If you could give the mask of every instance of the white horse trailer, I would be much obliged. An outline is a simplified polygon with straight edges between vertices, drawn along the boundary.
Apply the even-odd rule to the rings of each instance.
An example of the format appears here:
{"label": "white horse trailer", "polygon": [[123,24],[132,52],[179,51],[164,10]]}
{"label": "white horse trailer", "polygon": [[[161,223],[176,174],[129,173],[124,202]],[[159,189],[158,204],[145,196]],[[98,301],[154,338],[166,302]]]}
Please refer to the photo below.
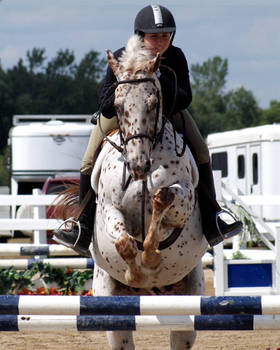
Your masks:
{"label": "white horse trailer", "polygon": [[[239,195],[280,195],[280,160],[279,156],[280,152],[280,124],[273,124],[248,128],[239,130],[210,134],[207,139],[208,144],[211,156],[213,170],[220,170],[224,181],[231,188]],[[256,215],[267,221],[280,221],[280,216],[279,207],[266,205],[254,206],[252,208]]]}
{"label": "white horse trailer", "polygon": [[22,116],[14,116],[14,127],[10,129],[9,139],[11,150],[11,194],[27,194],[32,193],[33,188],[41,188],[48,177],[62,176],[63,177],[73,177],[78,176],[82,158],[93,126],[90,122],[91,116],[87,115],[26,115]]}

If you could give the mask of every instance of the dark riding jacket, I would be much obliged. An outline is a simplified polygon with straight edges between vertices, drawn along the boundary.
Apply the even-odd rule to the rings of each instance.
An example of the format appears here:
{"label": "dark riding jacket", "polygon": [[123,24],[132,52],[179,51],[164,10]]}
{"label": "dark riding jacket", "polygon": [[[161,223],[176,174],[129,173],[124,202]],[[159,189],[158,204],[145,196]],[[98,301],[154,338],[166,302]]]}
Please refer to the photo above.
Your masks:
{"label": "dark riding jacket", "polygon": [[[173,114],[188,107],[192,100],[192,94],[189,77],[189,71],[187,61],[184,54],[180,48],[170,45],[168,49],[164,53],[161,58],[161,64],[169,67],[176,73],[177,79],[177,94]],[[163,99],[163,114],[168,116],[174,100],[175,83],[173,73],[165,69],[160,67],[160,77],[159,79],[161,84]],[[100,105],[108,89],[116,80],[116,78],[110,66],[108,66],[105,78],[99,94],[99,105]],[[114,93],[110,97],[106,97],[106,99],[103,103],[102,110],[102,114],[109,119],[116,115],[114,104]],[[123,47],[114,53],[115,58],[118,59],[125,48]]]}

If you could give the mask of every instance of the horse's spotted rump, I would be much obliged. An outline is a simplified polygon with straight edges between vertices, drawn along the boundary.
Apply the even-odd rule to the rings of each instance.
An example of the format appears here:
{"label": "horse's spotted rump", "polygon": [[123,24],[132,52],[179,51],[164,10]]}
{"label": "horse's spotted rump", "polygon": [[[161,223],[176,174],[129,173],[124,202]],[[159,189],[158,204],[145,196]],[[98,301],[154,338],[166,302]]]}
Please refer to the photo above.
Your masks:
{"label": "horse's spotted rump", "polygon": [[[107,142],[103,148],[93,170],[92,181],[98,197],[93,248],[93,256],[95,263],[93,287],[93,295],[146,295],[203,294],[204,284],[203,273],[200,261],[207,248],[207,242],[202,234],[199,210],[195,194],[198,178],[196,165],[188,147],[181,159],[176,155],[173,131],[170,122],[166,122],[161,143],[153,144],[154,135],[160,132],[163,124],[162,113],[161,88],[156,73],[159,63],[159,57],[155,57],[143,48],[142,41],[135,35],[130,40],[124,53],[118,62],[109,51],[108,61],[118,81],[148,78],[153,80],[121,84],[116,88],[115,96],[120,128],[125,142],[125,152],[123,156]],[[109,332],[108,337],[111,349],[134,350],[133,340],[131,332]],[[195,338],[194,332],[171,332],[171,350],[191,348]],[[183,146],[182,139],[177,135],[177,146],[180,151]],[[160,242],[171,241],[164,249],[160,250]],[[119,144],[119,135],[115,134],[110,139]],[[177,238],[172,241],[175,230],[180,230]],[[127,184],[127,188],[123,190],[123,184]],[[146,189],[142,184],[146,180]],[[127,167],[123,168],[125,160]]]}

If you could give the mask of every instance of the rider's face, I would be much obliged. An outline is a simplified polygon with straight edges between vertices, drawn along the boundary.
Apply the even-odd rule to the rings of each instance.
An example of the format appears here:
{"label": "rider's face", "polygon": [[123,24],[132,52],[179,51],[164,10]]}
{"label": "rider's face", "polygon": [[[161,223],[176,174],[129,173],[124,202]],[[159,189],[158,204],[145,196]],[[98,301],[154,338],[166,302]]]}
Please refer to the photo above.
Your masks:
{"label": "rider's face", "polygon": [[158,53],[163,54],[168,48],[170,44],[170,33],[145,33],[144,37],[144,41],[146,48],[152,51],[152,53],[156,55]]}

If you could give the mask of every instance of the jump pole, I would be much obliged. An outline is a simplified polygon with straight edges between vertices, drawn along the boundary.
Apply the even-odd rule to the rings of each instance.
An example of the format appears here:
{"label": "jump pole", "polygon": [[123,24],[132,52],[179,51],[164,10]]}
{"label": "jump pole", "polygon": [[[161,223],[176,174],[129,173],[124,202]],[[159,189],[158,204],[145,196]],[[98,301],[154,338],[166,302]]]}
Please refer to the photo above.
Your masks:
{"label": "jump pole", "polygon": [[195,316],[118,316],[94,316],[90,315],[80,316],[32,315],[0,315],[0,331],[50,332],[61,331],[121,331],[128,330],[132,331],[147,330],[202,331],[245,331],[268,330],[280,330],[280,315],[249,315]]}
{"label": "jump pole", "polygon": [[35,255],[58,256],[68,256],[79,255],[75,251],[62,245],[54,244],[48,245],[50,244],[42,244],[34,245],[36,244],[13,243],[4,243],[0,245],[0,257],[8,257],[12,255],[17,256],[30,256]]}
{"label": "jump pole", "polygon": [[94,263],[92,259],[88,258],[66,258],[60,257],[62,258],[52,258],[38,259],[32,258],[34,259],[4,259],[0,260],[0,269],[6,269],[12,266],[16,269],[20,270],[31,269],[33,264],[35,263],[50,264],[52,267],[59,268],[65,267],[75,269],[93,269]]}
{"label": "jump pole", "polygon": [[280,295],[250,296],[231,297],[227,296],[218,297],[212,296],[109,296],[105,297],[95,296],[56,296],[46,295],[42,296],[30,295],[0,295],[0,314],[28,315],[176,315],[180,316],[191,315],[280,315]]}

